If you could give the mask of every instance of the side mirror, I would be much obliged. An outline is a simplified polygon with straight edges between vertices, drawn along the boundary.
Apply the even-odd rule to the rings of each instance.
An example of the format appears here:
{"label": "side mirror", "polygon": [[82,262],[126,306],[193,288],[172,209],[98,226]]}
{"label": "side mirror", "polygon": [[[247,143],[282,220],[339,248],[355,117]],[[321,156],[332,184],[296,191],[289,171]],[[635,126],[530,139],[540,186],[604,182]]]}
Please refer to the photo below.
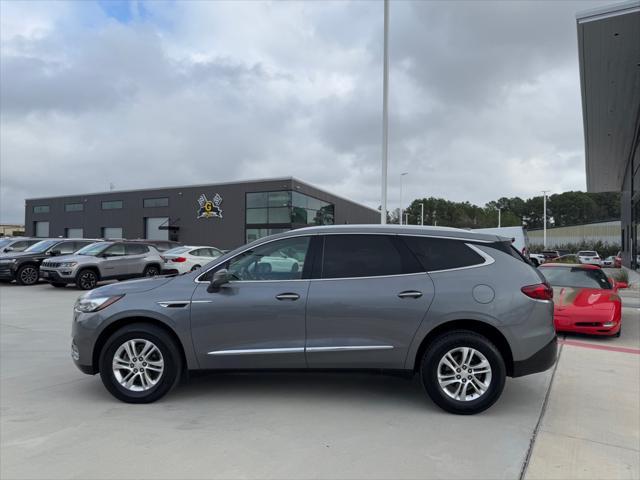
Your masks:
{"label": "side mirror", "polygon": [[223,285],[229,283],[232,277],[229,273],[227,269],[221,269],[215,272],[209,285],[206,290],[210,293],[218,292]]}
{"label": "side mirror", "polygon": [[57,256],[61,254],[61,251],[58,249],[54,249],[49,251],[49,255],[53,256]]}
{"label": "side mirror", "polygon": [[627,289],[628,287],[628,283],[626,282],[616,282],[616,285],[617,289]]}
{"label": "side mirror", "polygon": [[14,248],[12,247],[7,247],[5,248],[4,248],[3,252],[10,252],[14,251]]}

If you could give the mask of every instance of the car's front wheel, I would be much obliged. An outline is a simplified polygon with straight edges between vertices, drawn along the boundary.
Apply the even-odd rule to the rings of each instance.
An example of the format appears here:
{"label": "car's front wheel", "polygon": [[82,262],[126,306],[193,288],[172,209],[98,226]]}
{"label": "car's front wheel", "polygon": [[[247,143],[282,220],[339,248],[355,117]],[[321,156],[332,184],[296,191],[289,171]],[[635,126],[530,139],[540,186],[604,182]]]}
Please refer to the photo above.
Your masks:
{"label": "car's front wheel", "polygon": [[485,410],[495,403],[500,396],[504,387],[506,375],[505,363],[498,349],[484,336],[472,331],[464,330],[456,330],[444,334],[434,340],[426,349],[421,364],[421,377],[427,393],[436,404],[448,412],[459,414],[474,414]]}
{"label": "car's front wheel", "polygon": [[97,273],[93,270],[89,269],[79,271],[76,277],[76,282],[77,287],[83,290],[90,290],[96,287],[98,281],[98,277]]}
{"label": "car's front wheel", "polygon": [[117,331],[108,339],[103,348],[100,356],[99,367],[102,382],[110,393],[120,400],[130,403],[149,403],[158,400],[170,391],[179,382],[182,362],[179,350],[172,338],[163,330],[153,325],[147,324],[130,324]]}
{"label": "car's front wheel", "polygon": [[27,285],[27,286],[36,284],[39,278],[39,270],[37,266],[33,265],[24,265],[18,269],[16,276],[16,280],[19,285]]}

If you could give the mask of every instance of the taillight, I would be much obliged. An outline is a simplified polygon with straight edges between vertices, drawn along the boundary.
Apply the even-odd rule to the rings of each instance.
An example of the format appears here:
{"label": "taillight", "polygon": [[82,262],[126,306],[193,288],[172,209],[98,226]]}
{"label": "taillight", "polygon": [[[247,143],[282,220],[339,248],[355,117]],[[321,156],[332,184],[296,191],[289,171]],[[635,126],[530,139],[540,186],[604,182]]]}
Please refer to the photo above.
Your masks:
{"label": "taillight", "polygon": [[521,291],[526,295],[531,298],[539,300],[553,300],[553,290],[549,284],[545,282],[546,283],[542,283],[526,286],[521,288]]}
{"label": "taillight", "polygon": [[178,263],[185,262],[186,260],[186,258],[184,257],[177,257],[170,260],[173,262]]}

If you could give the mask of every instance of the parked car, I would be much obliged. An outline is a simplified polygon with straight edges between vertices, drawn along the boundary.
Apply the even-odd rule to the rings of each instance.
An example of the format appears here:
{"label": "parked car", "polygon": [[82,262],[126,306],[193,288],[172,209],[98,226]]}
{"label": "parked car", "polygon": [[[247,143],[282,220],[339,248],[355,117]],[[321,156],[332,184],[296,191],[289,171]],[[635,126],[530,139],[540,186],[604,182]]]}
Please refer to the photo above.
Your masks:
{"label": "parked car", "polygon": [[162,270],[162,274],[180,274],[195,270],[207,264],[213,259],[223,255],[222,251],[214,247],[204,246],[181,246],[163,252],[162,256],[164,263]]}
{"label": "parked car", "polygon": [[602,260],[602,266],[604,267],[615,268],[616,258],[615,256],[609,256]]}
{"label": "parked car", "polygon": [[530,261],[535,265],[533,266],[538,266],[543,263],[545,262],[545,257],[543,254],[539,253],[530,253],[529,256]]}
{"label": "parked car", "polygon": [[596,251],[578,251],[577,255],[581,263],[594,265],[601,266],[602,262],[600,257]]}
{"label": "parked car", "polygon": [[540,253],[544,256],[544,261],[547,262],[561,256],[561,253],[557,250],[545,250]]}
{"label": "parked car", "polygon": [[40,269],[41,277],[55,287],[63,287],[73,282],[79,289],[88,290],[95,288],[99,281],[115,279],[120,280],[145,276],[150,277],[160,274],[163,262],[162,258],[154,246],[140,242],[116,241],[104,241],[91,244],[71,255],[45,261]]}
{"label": "parked car", "polygon": [[136,239],[134,240],[128,240],[134,242],[140,242],[148,245],[152,245],[154,248],[160,252],[164,252],[177,247],[182,246],[182,244],[178,242],[165,240],[154,240]]}
{"label": "parked car", "polygon": [[87,239],[76,239],[58,238],[56,239],[44,239],[32,245],[22,252],[6,254],[0,258],[0,281],[9,282],[14,280],[21,285],[32,285],[38,282],[40,268],[43,261],[49,258],[73,253],[85,246],[95,242],[95,240]]}
{"label": "parked car", "polygon": [[[167,276],[100,287],[80,297],[75,305],[72,326],[72,358],[82,372],[100,375],[107,390],[120,400],[133,403],[150,403],[166,395],[187,370],[299,369],[307,371],[333,369],[418,372],[429,396],[444,410],[467,415],[485,410],[501,396],[506,376],[517,377],[546,370],[555,363],[557,343],[553,323],[552,290],[538,271],[523,259],[504,238],[461,230],[426,227],[363,225],[302,228],[256,240],[214,260],[205,268],[179,276]],[[298,270],[275,267],[270,261],[284,253],[298,262]]]}
{"label": "parked car", "polygon": [[628,287],[624,282],[616,283],[607,277],[600,267],[589,264],[576,265],[555,263],[548,263],[541,266],[540,270],[554,289],[554,322],[557,332],[573,332],[594,335],[613,335],[620,336],[621,322],[621,300],[617,293],[618,289]]}
{"label": "parked car", "polygon": [[17,253],[21,252],[25,250],[32,245],[42,240],[41,238],[19,237],[6,237],[4,238],[0,238],[0,257],[4,256],[7,254]]}

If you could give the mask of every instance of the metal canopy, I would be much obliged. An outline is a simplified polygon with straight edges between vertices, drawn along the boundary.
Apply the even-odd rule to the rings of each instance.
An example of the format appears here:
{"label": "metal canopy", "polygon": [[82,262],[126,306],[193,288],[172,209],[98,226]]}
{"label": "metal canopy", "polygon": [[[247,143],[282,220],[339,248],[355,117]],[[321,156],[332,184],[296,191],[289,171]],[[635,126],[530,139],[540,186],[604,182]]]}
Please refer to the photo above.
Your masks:
{"label": "metal canopy", "polygon": [[634,1],[584,12],[577,15],[578,41],[585,143],[587,187],[590,192],[621,191],[624,173],[640,128],[640,1]]}

